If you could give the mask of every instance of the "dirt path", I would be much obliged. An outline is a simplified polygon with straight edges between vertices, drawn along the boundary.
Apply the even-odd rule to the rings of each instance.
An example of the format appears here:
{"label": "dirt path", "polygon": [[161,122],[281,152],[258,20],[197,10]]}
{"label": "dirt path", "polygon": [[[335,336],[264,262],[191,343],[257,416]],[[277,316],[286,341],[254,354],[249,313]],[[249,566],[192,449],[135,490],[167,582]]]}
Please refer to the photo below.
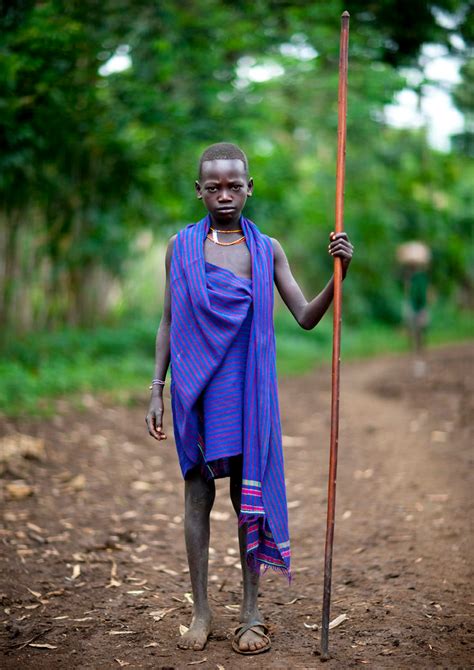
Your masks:
{"label": "dirt path", "polygon": [[[146,437],[144,422],[145,396],[138,407],[113,409],[89,398],[90,410],[80,414],[66,407],[51,421],[0,422],[1,436],[19,432],[41,439],[18,444],[18,438],[4,445],[3,513],[1,585],[1,667],[45,669],[186,668],[200,660],[199,668],[321,668],[313,650],[318,646],[319,632],[309,627],[320,623],[328,439],[329,375],[327,368],[299,378],[279,381],[293,550],[294,579],[290,587],[281,577],[268,573],[262,579],[260,606],[272,627],[273,648],[269,654],[245,658],[232,653],[226,633],[237,624],[240,573],[237,558],[236,526],[224,481],[219,481],[211,537],[210,593],[216,616],[216,630],[204,652],[184,652],[175,647],[180,624],[188,625],[191,611],[182,526],[182,486],[173,444],[158,445]],[[345,613],[349,618],[331,632],[332,668],[469,668],[474,666],[469,565],[473,563],[469,521],[472,516],[472,437],[468,424],[472,415],[474,345],[463,345],[429,352],[426,376],[416,380],[409,357],[386,358],[344,366],[332,618]],[[30,458],[9,455],[19,445]],[[170,429],[169,410],[164,420]]]}

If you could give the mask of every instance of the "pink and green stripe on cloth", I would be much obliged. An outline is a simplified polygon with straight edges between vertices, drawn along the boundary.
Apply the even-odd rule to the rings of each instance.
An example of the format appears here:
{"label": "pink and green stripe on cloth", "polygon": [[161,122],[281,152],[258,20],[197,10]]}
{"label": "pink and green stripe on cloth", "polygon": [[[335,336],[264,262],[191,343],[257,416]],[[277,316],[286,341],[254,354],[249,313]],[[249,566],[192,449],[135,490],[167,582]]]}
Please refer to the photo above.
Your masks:
{"label": "pink and green stripe on cloth", "polygon": [[242,216],[241,224],[251,256],[252,280],[237,276],[231,271],[206,262],[204,256],[204,244],[210,225],[208,216],[197,223],[189,225],[178,233],[174,244],[170,277],[171,303],[171,395],[175,441],[183,477],[194,467],[205,467],[209,476],[218,477],[227,474],[226,459],[242,453],[243,477],[239,524],[247,524],[247,561],[256,571],[269,566],[290,576],[290,546],[276,369],[273,312],[274,292],[272,243],[269,237],[261,233],[254,223]]}

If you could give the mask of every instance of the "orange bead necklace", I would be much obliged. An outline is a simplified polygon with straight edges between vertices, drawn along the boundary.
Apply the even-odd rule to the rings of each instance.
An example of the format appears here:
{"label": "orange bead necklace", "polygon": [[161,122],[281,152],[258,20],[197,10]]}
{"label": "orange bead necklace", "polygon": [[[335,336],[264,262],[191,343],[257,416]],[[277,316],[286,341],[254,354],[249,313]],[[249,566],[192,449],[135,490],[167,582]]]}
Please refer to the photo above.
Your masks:
{"label": "orange bead necklace", "polygon": [[241,229],[237,230],[219,230],[209,227],[212,232],[212,237],[208,233],[207,238],[212,242],[221,246],[229,246],[241,243],[245,240],[245,235],[231,242],[220,242],[218,239],[218,233],[230,234],[231,233],[239,233],[243,232]]}

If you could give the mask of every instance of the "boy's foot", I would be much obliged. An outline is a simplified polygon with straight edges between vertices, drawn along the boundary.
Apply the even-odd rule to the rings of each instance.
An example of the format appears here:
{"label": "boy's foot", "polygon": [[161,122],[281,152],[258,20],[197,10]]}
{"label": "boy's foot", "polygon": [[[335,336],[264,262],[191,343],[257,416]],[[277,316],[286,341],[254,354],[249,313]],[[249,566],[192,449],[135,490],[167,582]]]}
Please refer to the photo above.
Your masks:
{"label": "boy's foot", "polygon": [[203,650],[206,644],[211,631],[212,620],[211,613],[203,615],[195,615],[192,620],[189,630],[180,637],[177,644],[178,648],[198,651]]}
{"label": "boy's foot", "polygon": [[270,649],[271,645],[271,641],[268,635],[268,627],[258,620],[240,624],[234,631],[234,637],[232,642],[232,646],[235,651],[242,654],[258,654]]}

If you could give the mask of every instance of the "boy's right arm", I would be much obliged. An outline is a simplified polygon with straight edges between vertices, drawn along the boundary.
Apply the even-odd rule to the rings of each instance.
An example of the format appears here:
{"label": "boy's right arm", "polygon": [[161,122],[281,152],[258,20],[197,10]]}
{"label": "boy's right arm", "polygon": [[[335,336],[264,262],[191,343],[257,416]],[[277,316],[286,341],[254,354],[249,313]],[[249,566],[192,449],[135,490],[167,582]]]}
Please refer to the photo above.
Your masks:
{"label": "boy's right arm", "polygon": [[[167,247],[165,264],[166,268],[166,276],[163,311],[161,321],[157,332],[155,352],[155,364],[154,379],[165,380],[170,360],[170,337],[171,315],[170,272],[172,254],[176,235],[173,235],[170,239]],[[157,440],[162,440],[167,438],[163,428],[163,415],[164,411],[163,394],[163,385],[153,385],[151,392],[150,404],[146,420],[149,434]]]}

